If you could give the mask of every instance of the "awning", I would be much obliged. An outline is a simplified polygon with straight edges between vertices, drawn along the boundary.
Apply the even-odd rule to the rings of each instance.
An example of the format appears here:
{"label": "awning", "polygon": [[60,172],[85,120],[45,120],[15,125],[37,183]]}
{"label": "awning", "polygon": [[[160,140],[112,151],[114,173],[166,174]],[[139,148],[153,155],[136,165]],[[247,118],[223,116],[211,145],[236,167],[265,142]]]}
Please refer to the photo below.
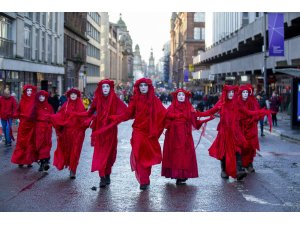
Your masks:
{"label": "awning", "polygon": [[296,77],[300,78],[300,69],[294,68],[284,68],[280,69],[274,69],[273,72],[276,73],[282,73],[290,75]]}

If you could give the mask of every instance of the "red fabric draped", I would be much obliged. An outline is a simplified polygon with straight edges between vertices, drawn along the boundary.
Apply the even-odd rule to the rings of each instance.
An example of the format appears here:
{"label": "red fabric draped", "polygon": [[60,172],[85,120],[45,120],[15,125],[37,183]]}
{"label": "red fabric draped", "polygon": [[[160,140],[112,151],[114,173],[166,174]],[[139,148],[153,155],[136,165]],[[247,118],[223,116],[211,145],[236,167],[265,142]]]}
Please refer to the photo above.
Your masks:
{"label": "red fabric draped", "polygon": [[[173,100],[171,104],[167,109],[166,120],[167,118],[166,125],[167,130],[166,132],[163,150],[162,172],[161,175],[170,178],[182,179],[187,178],[193,178],[198,177],[198,171],[197,162],[193,138],[192,135],[192,126],[196,127],[196,116],[195,111],[191,104],[189,100],[191,95],[186,91],[182,89],[178,89],[173,95]],[[177,94],[182,91],[185,95],[185,101],[180,103],[177,99]]]}
{"label": "red fabric draped", "polygon": [[[48,103],[48,99],[49,95],[48,92],[42,90],[42,91],[37,92],[35,99],[35,105],[32,114],[33,118],[35,122],[35,141],[37,154],[37,158],[38,160],[50,158],[50,152],[52,145],[52,126],[50,122],[50,117],[54,112],[52,106]],[[40,102],[38,97],[42,95],[46,97],[44,102]]]}
{"label": "red fabric draped", "polygon": [[[150,167],[153,165],[161,163],[162,158],[160,145],[158,140],[164,128],[164,123],[166,112],[166,110],[159,99],[155,95],[153,86],[151,80],[147,78],[142,78],[137,80],[134,86],[134,94],[125,113],[120,116],[119,119],[121,121],[125,121],[129,119],[135,119],[133,125],[132,124],[133,129],[131,141],[132,148],[131,159],[131,166],[132,170],[137,172],[137,165],[146,168]],[[138,86],[142,83],[147,83],[149,88],[147,94],[141,94]]]}
{"label": "red fabric draped", "polygon": [[[57,147],[54,153],[54,158],[53,165],[59,170],[61,170],[68,167],[71,171],[76,172],[77,167],[79,162],[80,156],[85,135],[85,131],[87,127],[84,122],[84,118],[79,118],[72,115],[72,113],[77,112],[85,112],[85,109],[80,97],[80,92],[76,89],[72,88],[67,92],[67,96],[68,100],[64,104],[57,114],[52,115],[52,122],[56,132],[57,138]],[[77,100],[71,100],[70,98],[71,93],[77,93]]]}
{"label": "red fabric draped", "polygon": [[[95,92],[95,97],[91,106],[88,112],[89,115],[91,115],[96,111],[97,113],[93,120],[91,127],[93,131],[92,136],[92,144],[94,147],[94,151],[91,172],[99,171],[99,175],[103,176],[111,174],[111,170],[114,163],[116,159],[117,151],[117,144],[118,142],[117,137],[118,131],[117,124],[110,120],[109,121],[109,116],[114,115],[119,115],[125,112],[127,107],[125,103],[120,100],[116,95],[114,88],[114,82],[110,80],[106,79],[99,82],[98,86]],[[104,84],[110,84],[110,93],[106,96],[103,95],[102,86]],[[105,127],[108,128],[102,134],[97,134],[97,130],[98,131]]]}
{"label": "red fabric draped", "polygon": [[[16,164],[30,164],[36,161],[37,159],[35,144],[35,125],[34,121],[30,118],[34,106],[36,87],[31,85],[25,85],[23,88],[23,92],[16,114],[13,116],[20,119],[20,124],[19,124],[17,140],[16,147],[13,153],[11,161]],[[32,88],[32,95],[27,97],[26,91],[28,88]]]}
{"label": "red fabric draped", "polygon": [[[237,121],[237,112],[235,111],[236,105],[237,92],[238,88],[237,86],[225,85],[223,88],[221,98],[213,108],[204,112],[196,113],[200,116],[209,116],[213,115],[219,111],[220,117],[220,121],[217,128],[218,132],[217,136],[212,144],[208,150],[209,151],[209,155],[221,161],[225,156],[226,164],[226,173],[230,176],[234,178],[236,177],[236,152],[238,151],[237,144],[238,128]],[[232,100],[228,99],[227,93],[232,90],[234,91],[234,96]]]}

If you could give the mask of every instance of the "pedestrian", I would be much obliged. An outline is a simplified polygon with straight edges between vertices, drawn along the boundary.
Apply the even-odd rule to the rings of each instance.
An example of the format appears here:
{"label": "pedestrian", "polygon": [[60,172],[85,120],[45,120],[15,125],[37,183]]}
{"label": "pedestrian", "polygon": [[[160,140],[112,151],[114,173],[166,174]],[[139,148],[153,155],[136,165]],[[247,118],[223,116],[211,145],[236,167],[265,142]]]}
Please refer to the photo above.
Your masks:
{"label": "pedestrian", "polygon": [[[104,188],[111,183],[111,178],[112,168],[116,160],[118,139],[117,140],[118,131],[117,124],[110,120],[108,116],[115,115],[119,115],[125,112],[127,107],[125,103],[116,95],[114,88],[114,81],[108,79],[104,79],[98,83],[97,89],[95,91],[95,97],[90,108],[86,114],[84,114],[94,118],[91,125],[92,131],[92,146],[94,146],[94,152],[93,156],[91,172],[98,171],[100,179],[100,187]],[[104,133],[98,134],[98,132],[105,127],[110,129],[106,129]]]}
{"label": "pedestrian", "polygon": [[190,102],[191,93],[183,89],[177,89],[173,94],[173,100],[170,106],[168,107],[166,117],[166,131],[163,150],[163,155],[161,175],[167,178],[176,179],[176,185],[184,184],[188,178],[194,178],[198,177],[198,169],[195,148],[192,133],[192,128],[196,129],[200,129],[202,123],[206,122],[208,120],[200,122],[197,118],[196,110],[195,110]]}
{"label": "pedestrian", "polygon": [[53,92],[50,92],[50,97],[49,95],[48,101],[53,108],[55,114],[57,112],[60,104],[59,97],[59,95]]}
{"label": "pedestrian", "polygon": [[161,148],[158,140],[164,128],[164,123],[166,112],[166,110],[159,99],[155,95],[151,79],[145,78],[141,78],[135,82],[133,97],[130,101],[125,113],[119,116],[115,115],[109,117],[116,122],[127,121],[125,120],[134,119],[133,126],[132,124],[133,129],[131,141],[132,149],[130,160],[132,171],[134,171],[141,190],[146,190],[150,184],[150,179],[151,169],[153,165],[160,164],[162,160]]}
{"label": "pedestrian", "polygon": [[[259,104],[259,108],[261,109],[266,108],[266,99],[264,97],[263,92],[262,94],[258,94],[256,97]],[[264,117],[259,120],[259,121],[261,133],[260,133],[262,137],[265,136],[264,131]]]}
{"label": "pedestrian", "polygon": [[57,110],[61,110],[60,109],[67,100],[68,100],[64,92],[60,97],[59,100],[59,109]]}
{"label": "pedestrian", "polygon": [[275,91],[274,90],[270,99],[270,109],[272,112],[272,122],[273,126],[277,126],[277,114],[279,110],[280,102],[280,100]]}
{"label": "pedestrian", "polygon": [[18,107],[14,118],[19,118],[20,122],[19,126],[16,146],[12,155],[11,162],[19,165],[20,168],[27,163],[27,167],[32,167],[31,164],[37,160],[35,142],[35,122],[31,118],[31,113],[33,109],[35,100],[36,88],[35,86],[28,84],[23,86],[23,93]]}
{"label": "pedestrian", "polygon": [[[246,168],[248,173],[252,173],[256,171],[253,166],[254,157],[256,156],[256,151],[260,149],[259,143],[258,134],[257,124],[259,120],[263,119],[264,116],[270,113],[268,110],[263,109],[259,110],[259,105],[256,99],[253,95],[253,88],[251,84],[246,84],[239,87],[238,103],[238,107],[240,114],[240,118],[239,125],[243,135],[248,144],[241,146],[242,160],[242,164],[244,168]],[[254,115],[250,118],[245,112],[247,111]]]}
{"label": "pedestrian", "polygon": [[72,88],[66,92],[67,100],[60,109],[56,115],[52,115],[51,119],[56,132],[57,140],[57,147],[54,153],[53,165],[59,170],[66,168],[68,168],[70,172],[70,179],[76,179],[76,172],[80,157],[83,143],[85,135],[85,131],[88,125],[84,123],[85,118],[74,117],[72,113],[77,112],[85,112],[84,106],[81,100],[81,94],[79,90],[74,88]]}
{"label": "pedestrian", "polygon": [[218,111],[220,115],[220,121],[217,127],[218,133],[214,141],[208,150],[210,156],[215,158],[220,161],[221,167],[221,177],[228,180],[229,176],[238,179],[236,180],[241,180],[247,175],[245,171],[242,166],[241,153],[241,149],[237,147],[239,142],[246,142],[240,132],[238,124],[238,120],[237,103],[236,99],[237,97],[238,86],[224,85],[221,96],[220,100],[216,103],[214,107],[204,112],[197,112],[198,116],[210,116],[216,114]]}
{"label": "pedestrian", "polygon": [[35,103],[31,115],[31,119],[35,121],[35,147],[37,156],[37,160],[40,165],[39,171],[46,171],[50,168],[49,164],[50,160],[50,152],[52,145],[52,125],[50,120],[51,116],[54,112],[52,106],[48,103],[48,99],[49,95],[47,91],[41,90],[36,93],[35,99]]}
{"label": "pedestrian", "polygon": [[17,103],[14,97],[12,96],[11,95],[9,89],[5,89],[4,92],[3,97],[0,98],[0,114],[2,129],[5,139],[5,146],[11,146],[12,144],[12,139],[14,142],[14,139],[12,131],[12,122],[13,116],[16,112],[17,108]]}

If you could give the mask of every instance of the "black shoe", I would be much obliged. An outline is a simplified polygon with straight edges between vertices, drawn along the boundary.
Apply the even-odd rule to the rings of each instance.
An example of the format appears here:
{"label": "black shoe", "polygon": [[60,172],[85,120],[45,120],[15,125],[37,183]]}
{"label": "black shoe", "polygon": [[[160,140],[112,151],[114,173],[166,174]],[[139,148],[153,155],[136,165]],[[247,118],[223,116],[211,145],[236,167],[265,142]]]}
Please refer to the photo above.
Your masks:
{"label": "black shoe", "polygon": [[244,179],[247,175],[246,171],[244,170],[241,170],[237,171],[237,180],[239,181],[243,180],[243,177]]}
{"label": "black shoe", "polygon": [[44,159],[44,169],[43,167],[44,171],[48,171],[50,167],[49,163],[49,159]]}
{"label": "black shoe", "polygon": [[140,185],[140,190],[144,190],[148,189],[149,185],[150,184],[142,184],[144,185]]}
{"label": "black shoe", "polygon": [[237,180],[240,181],[245,177],[247,176],[247,174],[245,170],[242,166],[242,162],[241,155],[238,153],[236,153],[236,168]]}
{"label": "black shoe", "polygon": [[180,185],[185,184],[185,183],[187,179],[186,178],[184,179],[176,179],[176,185]]}
{"label": "black shoe", "polygon": [[104,177],[100,177],[100,186],[99,184],[100,188],[105,188],[106,186],[106,178]]}
{"label": "black shoe", "polygon": [[110,177],[110,175],[107,175],[105,176],[106,182],[106,183],[108,186],[111,182]]}
{"label": "black shoe", "polygon": [[23,164],[19,164],[18,166],[19,168],[23,168],[24,165]]}
{"label": "black shoe", "polygon": [[29,165],[28,163],[27,168],[32,168],[33,167],[30,163]]}
{"label": "black shoe", "polygon": [[221,178],[225,179],[229,179],[229,177],[225,171],[221,171]]}
{"label": "black shoe", "polygon": [[71,170],[70,171],[70,179],[76,179],[76,173]]}
{"label": "black shoe", "polygon": [[262,137],[265,136],[263,133],[261,135]]}

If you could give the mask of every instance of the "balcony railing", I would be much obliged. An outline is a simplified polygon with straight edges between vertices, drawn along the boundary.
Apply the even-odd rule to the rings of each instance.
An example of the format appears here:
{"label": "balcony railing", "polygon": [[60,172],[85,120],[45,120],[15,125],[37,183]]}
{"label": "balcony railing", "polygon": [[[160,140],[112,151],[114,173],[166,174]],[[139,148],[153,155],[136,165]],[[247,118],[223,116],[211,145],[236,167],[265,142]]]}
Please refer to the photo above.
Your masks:
{"label": "balcony railing", "polygon": [[0,39],[0,56],[9,57],[13,57],[13,41],[1,38]]}

